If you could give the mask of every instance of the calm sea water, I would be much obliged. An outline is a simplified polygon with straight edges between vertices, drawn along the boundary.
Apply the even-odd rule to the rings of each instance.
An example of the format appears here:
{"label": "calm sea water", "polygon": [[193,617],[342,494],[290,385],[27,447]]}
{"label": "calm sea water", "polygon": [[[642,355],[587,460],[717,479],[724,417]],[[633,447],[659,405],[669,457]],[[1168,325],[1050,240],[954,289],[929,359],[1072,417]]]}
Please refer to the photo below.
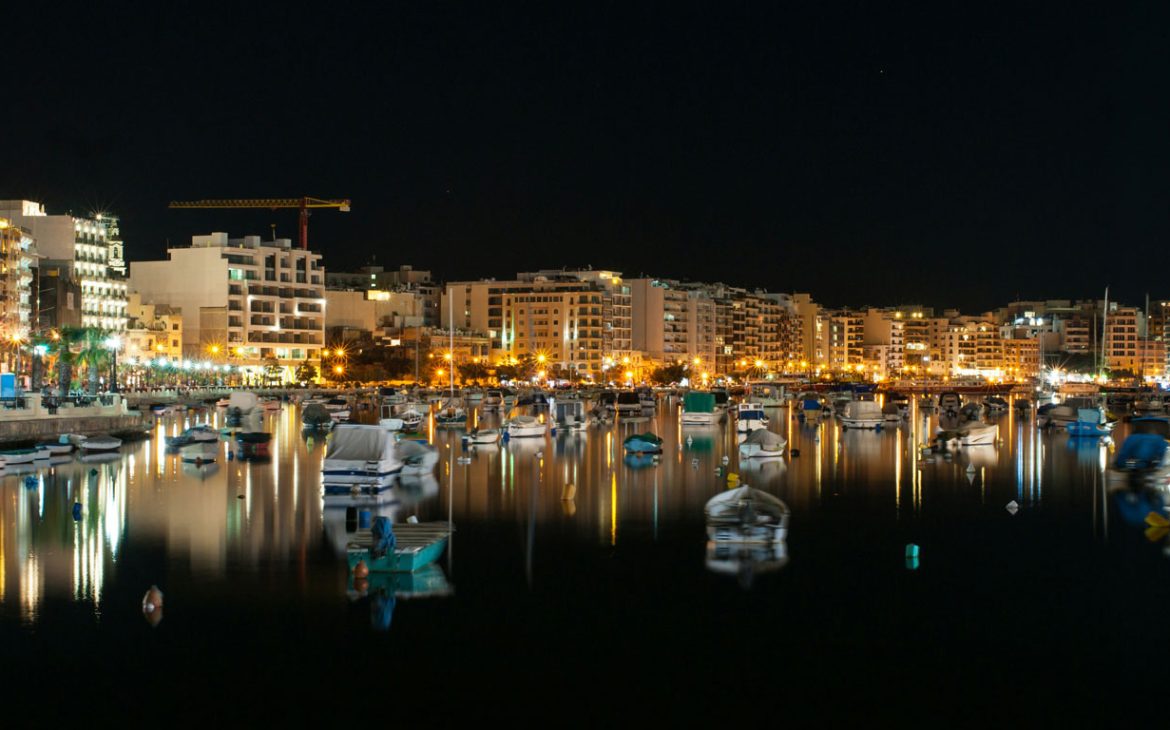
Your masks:
{"label": "calm sea water", "polygon": [[[888,718],[973,726],[1036,718],[1105,721],[1160,711],[1170,573],[1164,537],[1141,521],[1156,503],[1113,495],[1105,487],[1110,445],[1037,430],[1029,418],[1001,416],[999,445],[922,458],[917,447],[934,431],[926,413],[880,432],[843,430],[834,422],[802,423],[789,408],[772,409],[772,425],[800,454],[767,463],[739,464],[732,427],[680,428],[674,407],[652,417],[543,439],[465,451],[456,432],[430,431],[443,456],[433,479],[412,485],[387,515],[454,521],[458,532],[426,586],[437,594],[380,601],[352,597],[343,555],[344,510],[322,507],[319,472],[326,439],[303,436],[293,407],[264,417],[276,455],[269,463],[227,461],[225,440],[216,466],[196,468],[166,450],[162,437],[199,422],[222,426],[222,413],[160,419],[151,440],[128,445],[113,462],[83,463],[77,459],[0,478],[0,641],[10,720],[121,719],[138,724],[329,719],[360,724],[407,717],[445,724],[504,713],[523,724],[627,724],[638,718],[720,721],[741,718],[873,721]],[[707,563],[703,503],[726,487],[726,472],[783,498],[793,511],[787,551],[751,569]],[[665,452],[657,461],[624,457],[622,438],[648,429],[665,438]],[[152,625],[141,612],[142,595],[153,583],[166,593],[162,618]],[[917,562],[905,558],[908,542],[920,546]],[[576,485],[575,500],[562,500],[566,484]]]}

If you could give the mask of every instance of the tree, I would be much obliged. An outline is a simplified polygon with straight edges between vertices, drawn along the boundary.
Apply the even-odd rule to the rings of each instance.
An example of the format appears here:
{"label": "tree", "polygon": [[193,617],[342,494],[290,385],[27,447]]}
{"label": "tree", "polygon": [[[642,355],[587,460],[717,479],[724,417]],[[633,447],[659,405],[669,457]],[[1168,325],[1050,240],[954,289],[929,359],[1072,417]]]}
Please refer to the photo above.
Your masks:
{"label": "tree", "polygon": [[283,378],[283,372],[278,360],[274,357],[265,358],[264,377],[264,381],[266,386],[280,385]]}
{"label": "tree", "polygon": [[664,385],[681,381],[687,374],[687,368],[685,364],[676,364],[678,363],[655,368],[650,375],[650,381],[655,384]]}
{"label": "tree", "polygon": [[502,380],[528,380],[532,378],[536,371],[536,360],[534,356],[530,355],[524,355],[518,359],[515,364],[501,365],[497,367],[497,377]]}
{"label": "tree", "polygon": [[480,383],[489,377],[489,368],[485,363],[475,362],[468,362],[458,366],[458,372],[464,382],[473,381]]}
{"label": "tree", "polygon": [[73,355],[69,373],[70,377],[72,365],[76,364],[85,365],[87,377],[87,392],[92,395],[97,395],[102,370],[111,362],[111,354],[106,344],[107,332],[97,328],[74,328],[68,327],[61,330],[59,342],[63,352],[68,350]]}
{"label": "tree", "polygon": [[307,358],[298,366],[295,372],[295,379],[302,384],[316,380],[319,373],[317,367],[312,365]]}

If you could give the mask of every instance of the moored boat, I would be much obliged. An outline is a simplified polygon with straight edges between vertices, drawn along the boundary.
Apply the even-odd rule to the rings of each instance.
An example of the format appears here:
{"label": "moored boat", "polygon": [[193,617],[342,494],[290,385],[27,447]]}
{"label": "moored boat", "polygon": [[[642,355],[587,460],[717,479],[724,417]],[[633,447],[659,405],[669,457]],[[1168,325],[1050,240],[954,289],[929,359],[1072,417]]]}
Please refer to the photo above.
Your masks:
{"label": "moored boat", "polygon": [[882,425],[884,418],[881,407],[875,401],[859,400],[852,400],[847,403],[844,411],[840,417],[842,428],[869,429],[877,429]]}
{"label": "moored boat", "polygon": [[684,395],[681,419],[682,426],[697,426],[710,425],[716,421],[715,406],[715,395],[709,392],[689,391]]}
{"label": "moored boat", "polygon": [[753,403],[741,403],[737,406],[736,413],[737,420],[736,427],[738,433],[747,433],[759,429],[766,429],[769,422],[768,418],[764,412],[761,404],[752,402]]}
{"label": "moored boat", "polygon": [[783,456],[786,443],[786,439],[780,435],[766,429],[758,429],[749,433],[739,447],[740,456],[746,458],[775,458]]}
{"label": "moored boat", "polygon": [[447,522],[391,524],[387,517],[381,516],[375,519],[370,530],[357,530],[347,541],[346,550],[349,569],[353,571],[361,562],[369,572],[414,572],[432,563],[441,556],[453,529]]}
{"label": "moored boat", "polygon": [[95,452],[110,452],[118,450],[122,444],[121,440],[105,433],[104,435],[92,436],[85,439],[80,445],[80,449],[84,452],[90,453]]}
{"label": "moored boat", "polygon": [[326,497],[334,495],[348,496],[353,495],[366,496],[375,495],[391,487],[395,476],[401,471],[403,465],[398,455],[393,435],[378,426],[368,425],[343,424],[336,427],[333,431],[322,467],[323,490]]}
{"label": "moored boat", "polygon": [[424,441],[416,440],[401,440],[395,446],[396,457],[402,462],[401,472],[403,476],[415,476],[431,474],[438,461],[438,453],[436,449]]}
{"label": "moored boat", "polygon": [[488,445],[498,443],[502,433],[497,429],[492,429],[478,429],[471,432],[467,435],[468,442],[475,445]]}
{"label": "moored boat", "polygon": [[521,415],[510,420],[507,425],[507,433],[510,438],[520,438],[543,437],[547,431],[547,425],[535,417],[525,415]]}

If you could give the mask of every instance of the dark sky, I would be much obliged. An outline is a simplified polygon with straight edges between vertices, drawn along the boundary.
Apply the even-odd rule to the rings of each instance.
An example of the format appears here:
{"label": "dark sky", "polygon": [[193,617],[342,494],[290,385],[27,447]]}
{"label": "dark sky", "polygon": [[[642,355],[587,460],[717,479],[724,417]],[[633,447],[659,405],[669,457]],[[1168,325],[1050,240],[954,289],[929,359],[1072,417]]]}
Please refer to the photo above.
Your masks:
{"label": "dark sky", "polygon": [[528,3],[387,2],[377,11],[336,2],[288,3],[263,10],[235,4],[157,3],[124,14],[101,2],[54,12],[28,3],[6,10],[3,132],[5,159],[0,195],[41,199],[54,211],[106,208],[121,214],[129,258],[161,257],[166,245],[209,230],[295,236],[295,212],[167,211],[169,199],[316,195],[353,199],[352,213],[320,212],[312,220],[311,240],[333,270],[368,261],[433,269],[441,278],[508,276],[520,269],[582,265],[812,293],[828,304],[920,302],[978,310],[1015,297],[1099,297],[1107,283],[1120,298],[1170,297],[1164,258],[1170,236],[1167,171],[1170,154],[1170,7],[1128,11],[1101,2],[1084,9],[1039,4],[810,2],[766,4]]}

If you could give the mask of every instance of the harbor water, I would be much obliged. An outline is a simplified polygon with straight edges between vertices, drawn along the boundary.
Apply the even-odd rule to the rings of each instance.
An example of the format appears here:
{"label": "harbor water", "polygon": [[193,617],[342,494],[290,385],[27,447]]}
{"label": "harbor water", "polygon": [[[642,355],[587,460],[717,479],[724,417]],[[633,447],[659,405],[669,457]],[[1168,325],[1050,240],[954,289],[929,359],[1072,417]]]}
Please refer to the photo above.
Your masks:
{"label": "harbor water", "polygon": [[[805,421],[793,406],[769,408],[770,428],[789,440],[784,458],[740,463],[733,423],[683,428],[674,403],[649,416],[493,446],[467,447],[457,431],[429,427],[425,437],[441,451],[433,479],[416,480],[373,514],[453,523],[456,530],[444,556],[425,577],[388,586],[379,599],[356,595],[345,561],[346,509],[322,503],[320,470],[328,435],[305,435],[294,406],[262,416],[273,436],[271,461],[228,460],[235,443],[223,438],[214,464],[185,463],[163,440],[198,422],[223,428],[223,411],[163,415],[148,440],[127,444],[112,458],[59,457],[54,464],[10,467],[0,478],[0,637],[10,716],[37,725],[64,720],[122,718],[132,722],[327,720],[361,724],[407,718],[437,722],[505,715],[525,724],[622,725],[640,719],[724,722],[734,718],[930,721],[948,725],[981,725],[1025,719],[1108,721],[1156,710],[1167,660],[1164,616],[1170,595],[1170,545],[1144,518],[1162,508],[1156,495],[1107,489],[1113,444],[1036,428],[1031,417],[1009,410],[998,417],[999,443],[938,453],[921,450],[936,431],[932,414],[917,412],[877,431],[843,430],[835,420]],[[783,499],[792,511],[786,548],[754,564],[707,552],[703,506],[728,486],[730,476]],[[661,456],[624,454],[622,439],[649,430],[665,439]],[[143,594],[156,584],[166,598],[157,615],[143,614]],[[498,426],[498,418],[475,414],[483,425]]]}

